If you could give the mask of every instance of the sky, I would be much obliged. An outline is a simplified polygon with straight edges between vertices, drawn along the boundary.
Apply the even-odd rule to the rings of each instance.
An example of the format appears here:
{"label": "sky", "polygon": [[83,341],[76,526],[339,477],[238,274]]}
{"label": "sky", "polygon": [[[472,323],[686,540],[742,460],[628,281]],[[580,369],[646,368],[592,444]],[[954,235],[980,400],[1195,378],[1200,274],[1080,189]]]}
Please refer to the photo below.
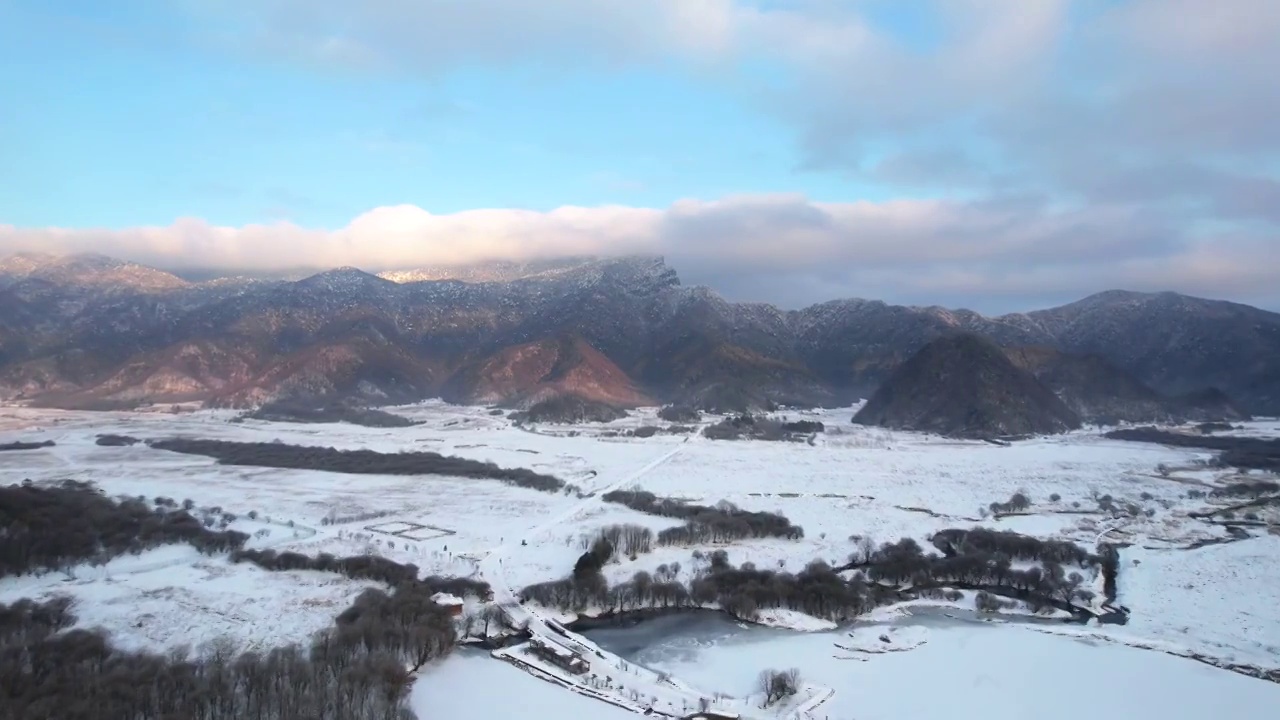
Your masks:
{"label": "sky", "polygon": [[795,307],[843,296],[1001,312],[1049,306],[1108,289],[1171,290],[1280,308],[1280,82],[1280,2],[1271,0],[312,0],[0,0],[0,255],[21,251],[97,252],[171,269],[242,270],[353,265],[369,270],[573,254],[662,253],[687,283],[708,284],[728,297]]}

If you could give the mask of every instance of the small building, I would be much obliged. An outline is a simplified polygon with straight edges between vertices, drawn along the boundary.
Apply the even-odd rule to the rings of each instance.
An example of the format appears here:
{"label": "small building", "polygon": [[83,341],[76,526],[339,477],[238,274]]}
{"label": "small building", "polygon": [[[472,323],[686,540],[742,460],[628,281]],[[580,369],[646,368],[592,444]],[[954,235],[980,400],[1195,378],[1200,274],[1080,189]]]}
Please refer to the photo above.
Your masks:
{"label": "small building", "polygon": [[431,597],[431,601],[440,606],[446,609],[451,616],[458,617],[463,613],[464,601],[460,598],[451,594],[441,592],[436,594]]}
{"label": "small building", "polygon": [[740,715],[736,713],[722,710],[706,710],[697,712],[682,719],[683,720],[739,720]]}
{"label": "small building", "polygon": [[540,638],[534,638],[527,643],[530,651],[539,658],[573,674],[583,674],[589,670],[589,665],[580,654]]}

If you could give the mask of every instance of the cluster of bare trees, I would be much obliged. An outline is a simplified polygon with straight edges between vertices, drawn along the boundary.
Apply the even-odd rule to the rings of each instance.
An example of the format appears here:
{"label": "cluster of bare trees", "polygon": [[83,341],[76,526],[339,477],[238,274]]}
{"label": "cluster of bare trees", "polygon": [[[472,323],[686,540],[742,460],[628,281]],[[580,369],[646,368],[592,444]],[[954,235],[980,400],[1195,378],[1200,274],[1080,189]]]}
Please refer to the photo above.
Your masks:
{"label": "cluster of bare trees", "polygon": [[486,600],[492,594],[490,585],[486,582],[470,578],[458,577],[429,576],[423,579],[418,579],[419,567],[409,563],[402,564],[383,557],[368,555],[349,556],[340,558],[328,553],[322,553],[313,557],[294,552],[277,552],[269,549],[263,550],[248,549],[233,552],[230,557],[232,562],[249,562],[271,571],[311,570],[337,573],[354,580],[374,580],[400,589],[409,585],[419,585],[431,594],[442,592],[462,597],[474,597]]}
{"label": "cluster of bare trees", "polygon": [[1031,507],[1031,502],[1028,496],[1022,492],[1015,492],[1006,503],[992,502],[988,508],[992,514],[997,515],[1019,512],[1023,512]]}
{"label": "cluster of bare trees", "polygon": [[786,670],[767,669],[761,671],[758,677],[758,688],[765,696],[764,706],[767,707],[787,697],[793,696],[799,691],[800,681],[800,674],[798,669],[793,668]]}
{"label": "cluster of bare trees", "polygon": [[150,442],[151,447],[174,452],[214,457],[220,464],[315,470],[355,474],[434,475],[495,480],[517,486],[548,492],[557,492],[565,487],[565,483],[556,477],[521,468],[502,468],[493,463],[447,456],[431,452],[380,453],[372,450],[338,450],[333,448],[297,446],[280,443],[260,443],[175,438]]}
{"label": "cluster of bare trees", "polygon": [[1001,555],[1014,559],[1079,565],[1085,568],[1098,565],[1102,558],[1071,542],[1037,538],[1009,531],[997,531],[985,528],[947,529],[934,534],[929,541],[946,556],[982,554]]}
{"label": "cluster of bare trees", "polygon": [[366,555],[338,558],[325,552],[313,557],[289,551],[279,553],[273,550],[244,549],[232,553],[230,557],[231,562],[249,562],[270,571],[313,570],[339,573],[349,578],[373,580],[392,585],[417,579],[418,568],[413,564],[405,565],[378,556]]}
{"label": "cluster of bare trees", "polygon": [[[0,605],[0,717],[6,720],[130,718],[201,720],[290,720],[301,717],[322,720],[408,720],[416,717],[406,704],[411,679],[402,658],[379,647],[368,647],[352,635],[352,624],[321,633],[309,648],[290,646],[262,653],[237,653],[230,643],[218,642],[197,656],[182,648],[164,655],[115,649],[101,630],[70,629],[75,619],[65,598],[40,604],[25,600],[9,607]],[[452,646],[442,628],[423,652],[438,657]]]}
{"label": "cluster of bare trees", "polygon": [[786,517],[776,513],[745,511],[723,500],[714,507],[688,503],[678,499],[659,497],[650,492],[638,490],[617,490],[602,495],[603,500],[620,504],[642,513],[685,520],[684,526],[663,530],[657,534],[658,545],[685,545],[724,542],[745,538],[780,537],[790,539],[799,539],[804,537],[803,528],[792,524]]}
{"label": "cluster of bare trees", "polygon": [[453,620],[448,611],[432,601],[435,590],[422,583],[408,583],[399,586],[390,594],[376,588],[366,589],[350,607],[336,618],[336,627],[321,634],[316,638],[315,647],[341,655],[360,650],[372,654],[385,654],[396,659],[401,665],[415,671],[427,663],[449,653],[456,642]]}
{"label": "cluster of bare trees", "polygon": [[[325,630],[315,636],[308,647],[289,646],[264,653],[237,653],[231,643],[219,642],[197,657],[184,650],[162,655],[124,651],[113,647],[102,631],[66,630],[74,625],[70,598],[55,598],[43,604],[25,600],[0,609],[0,719],[179,718],[201,720],[293,720],[298,717],[331,720],[411,720],[415,717],[405,705],[412,671],[451,652],[457,641],[452,615],[431,599],[437,593],[489,598],[489,584],[466,578],[429,577],[418,581],[416,567],[371,557],[338,558],[266,551],[238,551],[233,559],[275,570],[311,569],[338,572],[352,578],[379,580],[395,587],[392,592],[369,588]],[[480,619],[486,626],[500,616],[490,612]]]}
{"label": "cluster of bare trees", "polygon": [[[951,529],[936,534],[931,541],[943,554],[928,554],[911,538],[878,546],[866,539],[844,567],[834,568],[822,561],[813,561],[798,573],[758,568],[748,562],[734,568],[724,550],[693,554],[697,562],[689,582],[681,582],[679,568],[655,574],[638,572],[628,581],[609,586],[600,570],[613,550],[602,537],[579,559],[571,576],[562,580],[532,585],[522,591],[523,599],[551,607],[579,611],[592,607],[615,613],[647,609],[717,607],[739,619],[754,620],[762,609],[787,609],[836,622],[851,620],[879,606],[930,593],[958,600],[957,589],[978,590],[990,610],[1005,607],[1000,596],[1025,603],[1035,611],[1052,607],[1085,618],[1095,594],[1086,586],[1086,574],[1103,573],[1105,596],[1115,599],[1119,554],[1109,545],[1097,556],[1071,543],[983,529]],[[1039,563],[1030,567],[1014,568],[1014,560]]]}
{"label": "cluster of bare trees", "polygon": [[253,411],[243,414],[242,418],[276,422],[313,423],[345,423],[377,428],[397,428],[414,426],[415,422],[407,418],[377,409],[355,406],[348,404],[327,402],[322,399],[311,402],[301,399],[281,399],[264,405]]}
{"label": "cluster of bare trees", "polygon": [[95,445],[110,447],[122,447],[135,445],[140,441],[136,438],[131,436],[115,434],[99,434],[95,441]]}
{"label": "cluster of bare trees", "polygon": [[578,424],[592,422],[604,423],[627,417],[626,411],[607,403],[587,399],[572,395],[560,395],[536,403],[525,410],[512,413],[509,417],[518,425],[528,423]]}
{"label": "cluster of bare trees", "polygon": [[1234,483],[1213,490],[1210,494],[1215,497],[1246,497],[1256,499],[1275,494],[1280,492],[1280,483],[1272,481],[1260,480],[1259,481]]}
{"label": "cluster of bare trees", "polygon": [[738,440],[743,438],[770,441],[795,441],[803,439],[800,436],[821,432],[825,429],[821,422],[803,421],[786,423],[766,417],[757,417],[750,414],[743,414],[728,417],[703,429],[703,436],[713,440]]}
{"label": "cluster of bare trees", "polygon": [[718,605],[732,616],[752,621],[760,610],[783,608],[838,622],[854,619],[889,600],[892,594],[858,579],[846,580],[827,564],[821,561],[812,561],[799,573],[757,568],[750,562],[735,568],[730,565],[722,550],[712,554],[710,566],[690,583],[690,595],[697,606]]}
{"label": "cluster of bare trees", "polygon": [[594,535],[583,535],[582,540],[583,549],[590,549],[602,541],[607,542],[611,550],[611,555],[605,560],[612,560],[620,556],[627,557],[633,559],[638,555],[647,553],[652,550],[654,535],[651,529],[633,524],[616,524],[603,527]]}
{"label": "cluster of bare trees", "polygon": [[[859,569],[872,583],[911,588],[913,592],[945,587],[983,590],[989,593],[1021,600],[1036,610],[1052,607],[1077,614],[1089,612],[1075,603],[1089,603],[1095,594],[1084,586],[1086,578],[1082,573],[1100,569],[1105,575],[1109,563],[1114,574],[1117,560],[1108,553],[1095,555],[1069,542],[1039,539],[1014,533],[975,528],[966,530],[952,529],[941,531],[933,536],[932,543],[945,554],[927,554],[915,540],[908,538],[868,551],[865,543],[842,570]],[[1013,560],[1036,561],[1039,565],[1018,569],[1013,567]]]}
{"label": "cluster of bare trees", "polygon": [[682,405],[672,404],[661,407],[658,413],[658,417],[663,420],[674,423],[694,423],[700,420],[701,414],[697,409],[690,406]]}
{"label": "cluster of bare trees", "polygon": [[0,577],[50,570],[66,571],[83,562],[104,563],[114,557],[172,543],[188,543],[207,555],[241,548],[249,536],[240,532],[211,530],[184,507],[159,503],[153,508],[142,498],[111,499],[89,483],[66,480],[50,487],[27,483],[0,488],[0,528],[4,528],[0,545]]}
{"label": "cluster of bare trees", "polygon": [[716,606],[740,619],[753,620],[760,609],[785,608],[824,618],[840,621],[854,618],[882,603],[891,594],[876,585],[845,580],[825,563],[813,562],[798,574],[756,568],[750,562],[734,568],[723,550],[708,555],[708,562],[699,565],[688,585],[678,580],[678,570],[657,576],[643,571],[636,573],[631,580],[609,587],[603,578],[574,575],[564,580],[533,585],[525,588],[521,594],[523,599],[547,606],[578,611],[592,607],[615,613],[635,610],[708,607]]}

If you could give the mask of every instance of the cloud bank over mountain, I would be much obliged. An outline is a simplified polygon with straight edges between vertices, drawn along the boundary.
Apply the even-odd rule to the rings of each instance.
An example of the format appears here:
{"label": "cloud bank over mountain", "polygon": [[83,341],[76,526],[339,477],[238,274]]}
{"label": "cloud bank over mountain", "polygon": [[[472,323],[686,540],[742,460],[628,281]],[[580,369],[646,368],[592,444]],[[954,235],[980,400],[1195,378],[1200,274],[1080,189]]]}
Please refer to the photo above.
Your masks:
{"label": "cloud bank over mountain", "polygon": [[414,206],[377,207],[338,230],[309,229],[286,223],[224,228],[191,218],[163,227],[104,230],[0,228],[0,251],[97,252],[173,270],[265,271],[353,265],[370,271],[510,259],[521,260],[577,255],[660,254],[666,256],[688,282],[707,284],[734,299],[769,301],[792,307],[850,295],[920,303],[962,304],[992,311],[1033,306],[1113,287],[1141,290],[1167,289],[1276,306],[1274,275],[1260,259],[1274,248],[1268,239],[1239,232],[1194,239],[1148,215],[1127,207],[1052,210],[1034,204],[964,203],[924,200],[819,204],[798,196],[736,196],[716,201],[683,201],[662,209],[620,207],[562,208],[547,213],[497,208],[437,216]]}

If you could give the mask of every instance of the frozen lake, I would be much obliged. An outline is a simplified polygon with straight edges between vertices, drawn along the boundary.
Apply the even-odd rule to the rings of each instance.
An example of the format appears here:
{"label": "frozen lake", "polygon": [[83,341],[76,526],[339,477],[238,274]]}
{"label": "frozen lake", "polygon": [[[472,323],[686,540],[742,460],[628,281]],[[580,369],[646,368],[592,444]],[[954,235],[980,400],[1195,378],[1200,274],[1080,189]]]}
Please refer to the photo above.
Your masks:
{"label": "frozen lake", "polygon": [[739,697],[755,691],[756,678],[762,668],[799,668],[804,680],[833,687],[837,693],[814,717],[835,720],[897,720],[920,717],[946,717],[954,719],[1013,720],[1032,716],[1048,720],[1078,720],[1085,712],[1138,720],[1202,720],[1207,717],[1259,717],[1260,708],[1280,707],[1280,685],[1213,668],[1194,661],[1102,641],[1045,634],[1043,624],[992,623],[927,615],[873,625],[872,636],[890,627],[910,627],[918,648],[872,655],[844,651],[835,646],[850,644],[848,630],[809,634],[744,626],[716,613],[694,613],[658,618],[627,627],[602,628],[584,633],[605,648],[644,665],[668,672],[695,686],[715,688]]}

